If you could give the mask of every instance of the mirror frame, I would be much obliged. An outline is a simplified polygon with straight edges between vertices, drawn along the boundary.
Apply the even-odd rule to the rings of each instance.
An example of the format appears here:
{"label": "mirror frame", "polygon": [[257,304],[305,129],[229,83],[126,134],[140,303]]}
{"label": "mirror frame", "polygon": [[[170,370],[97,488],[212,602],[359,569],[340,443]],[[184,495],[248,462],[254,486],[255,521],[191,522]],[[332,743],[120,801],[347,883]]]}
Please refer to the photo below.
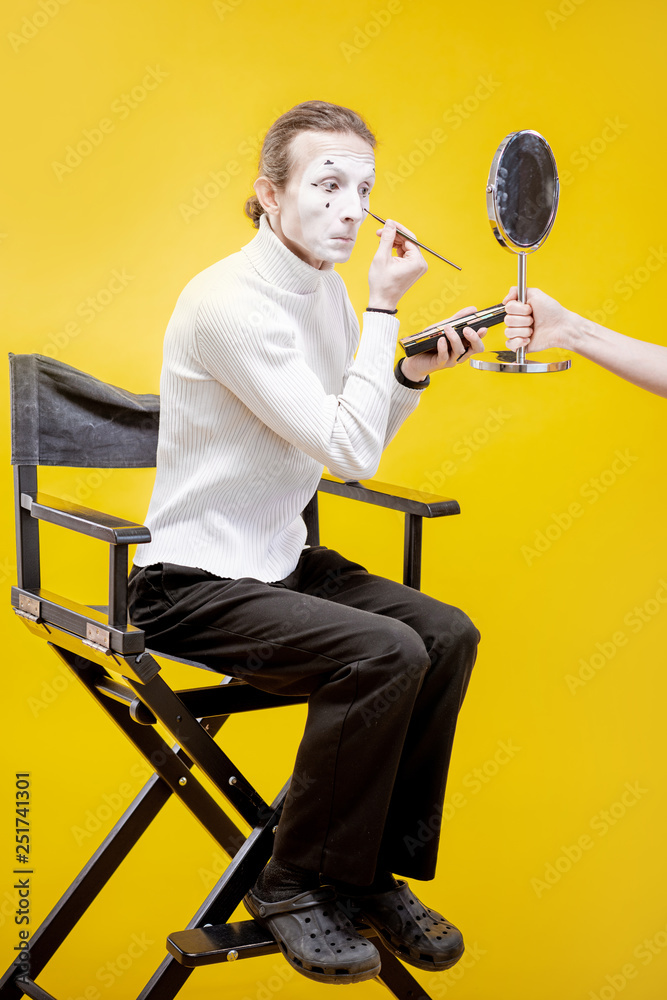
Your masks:
{"label": "mirror frame", "polygon": [[[548,143],[541,134],[534,130],[522,129],[508,134],[497,149],[492,162],[486,189],[487,213],[494,235],[499,243],[510,252],[517,253],[532,253],[544,243],[550,232],[554,223],[558,207],[560,190],[558,174],[555,159]],[[548,223],[542,236],[538,242],[528,245],[521,245],[514,242],[510,237],[500,222],[497,200],[497,183],[498,171],[502,163],[503,154],[511,142],[519,135],[532,135],[542,143],[547,151],[552,165],[555,180],[553,201]]]}

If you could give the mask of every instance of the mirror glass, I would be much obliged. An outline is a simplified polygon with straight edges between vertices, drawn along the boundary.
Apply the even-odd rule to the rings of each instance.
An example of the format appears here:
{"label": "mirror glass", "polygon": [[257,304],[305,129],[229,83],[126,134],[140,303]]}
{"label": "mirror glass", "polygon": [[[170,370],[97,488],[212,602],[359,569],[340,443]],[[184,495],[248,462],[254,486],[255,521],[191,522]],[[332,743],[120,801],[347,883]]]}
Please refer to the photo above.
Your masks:
{"label": "mirror glass", "polygon": [[513,134],[500,149],[489,180],[493,195],[493,210],[497,227],[496,236],[502,244],[515,251],[529,252],[539,247],[546,238],[553,224],[558,203],[558,179],[555,162],[548,143],[536,132],[525,130]]}

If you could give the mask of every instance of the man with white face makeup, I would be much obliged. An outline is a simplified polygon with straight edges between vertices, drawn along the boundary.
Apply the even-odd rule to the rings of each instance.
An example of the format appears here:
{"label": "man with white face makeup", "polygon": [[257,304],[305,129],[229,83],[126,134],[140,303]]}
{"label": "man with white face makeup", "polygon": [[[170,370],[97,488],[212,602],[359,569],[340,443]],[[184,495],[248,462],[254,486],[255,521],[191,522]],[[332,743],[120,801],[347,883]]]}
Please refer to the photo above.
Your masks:
{"label": "man with white face makeup", "polygon": [[305,546],[306,531],[301,512],[316,490],[324,466],[347,481],[373,476],[383,449],[415,406],[433,371],[450,367],[483,346],[478,334],[466,328],[469,352],[452,329],[434,352],[393,363],[399,323],[395,315],[400,297],[427,269],[419,250],[387,221],[369,271],[369,300],[360,341],[358,323],[335,264],[349,259],[374,181],[374,136],[352,110],[312,100],[290,110],[273,124],[263,144],[259,177],[245,210],[260,232],[247,246],[195,276],[180,296],[166,334],[161,387],[161,416],[156,481],[147,518],[153,541],[138,548],[130,580],[131,614],[152,648],[195,659],[271,693],[308,696],[308,718],[270,860],[245,902],[252,915],[273,933],[290,965],[314,980],[341,984],[375,977],[381,967],[377,948],[356,932],[348,917],[360,916],[375,927],[390,950],[421,969],[442,970],[454,964],[464,951],[460,931],[418,900],[398,874],[426,880],[434,877],[445,784],[457,717],[474,663],[479,633],[463,611],[376,575],[324,546]]}
{"label": "man with white face makeup", "polygon": [[[259,178],[255,186],[272,215],[272,229],[285,245],[304,261],[319,269],[324,262],[337,263],[349,260],[375,177],[374,155],[363,138],[353,135],[303,132],[294,137],[291,153],[297,167],[293,170],[283,196],[266,177]],[[280,216],[273,212],[275,205],[281,208]]]}

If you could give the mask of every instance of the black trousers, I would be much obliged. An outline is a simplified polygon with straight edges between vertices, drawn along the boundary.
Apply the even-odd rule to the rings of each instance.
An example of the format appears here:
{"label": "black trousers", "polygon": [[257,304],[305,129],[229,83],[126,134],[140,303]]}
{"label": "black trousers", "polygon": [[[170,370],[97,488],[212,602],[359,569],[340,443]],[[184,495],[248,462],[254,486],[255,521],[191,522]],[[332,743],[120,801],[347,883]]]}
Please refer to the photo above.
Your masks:
{"label": "black trousers", "polygon": [[479,632],[463,612],[411,588],[374,575],[330,549],[318,546],[304,549],[295,571],[284,580],[268,584],[252,578],[224,579],[198,569],[169,564],[133,568],[130,578],[130,611],[133,624],[145,630],[149,647],[202,662],[218,672],[244,678],[249,684],[271,693],[308,696],[308,714],[289,792],[274,843],[274,855],[285,862],[355,884],[369,885],[378,870],[423,879],[434,878],[443,800],[457,717],[474,663]]}

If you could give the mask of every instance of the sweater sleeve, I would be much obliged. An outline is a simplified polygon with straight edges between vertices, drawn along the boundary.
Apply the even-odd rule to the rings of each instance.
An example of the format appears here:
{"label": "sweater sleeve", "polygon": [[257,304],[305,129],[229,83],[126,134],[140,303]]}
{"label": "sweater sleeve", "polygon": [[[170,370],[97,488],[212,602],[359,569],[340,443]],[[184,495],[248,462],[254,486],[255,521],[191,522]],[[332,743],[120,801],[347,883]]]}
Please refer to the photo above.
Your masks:
{"label": "sweater sleeve", "polygon": [[392,386],[389,413],[383,447],[386,447],[393,438],[404,421],[416,409],[424,390],[411,388],[400,384],[394,376]]}
{"label": "sweater sleeve", "polygon": [[[394,376],[391,385],[388,419],[382,446],[384,450],[393,438],[404,421],[416,408],[419,403],[423,390],[417,390],[401,385]],[[347,303],[348,324],[351,330],[357,332],[353,342],[350,346],[349,360],[345,375],[345,380],[353,361],[354,352],[359,339],[359,326],[357,318],[351,303],[348,298]],[[376,314],[364,313],[365,321]]]}
{"label": "sweater sleeve", "polygon": [[349,368],[343,390],[339,395],[327,394],[317,375],[309,368],[302,353],[295,345],[293,331],[286,321],[263,318],[259,323],[247,309],[235,307],[233,300],[208,295],[199,305],[195,329],[195,341],[200,363],[209,374],[238,397],[245,406],[273,431],[345,480],[368,478],[375,473],[384,447],[394,383],[393,362],[398,322],[394,317],[382,314],[365,314],[363,334],[356,358]]}

